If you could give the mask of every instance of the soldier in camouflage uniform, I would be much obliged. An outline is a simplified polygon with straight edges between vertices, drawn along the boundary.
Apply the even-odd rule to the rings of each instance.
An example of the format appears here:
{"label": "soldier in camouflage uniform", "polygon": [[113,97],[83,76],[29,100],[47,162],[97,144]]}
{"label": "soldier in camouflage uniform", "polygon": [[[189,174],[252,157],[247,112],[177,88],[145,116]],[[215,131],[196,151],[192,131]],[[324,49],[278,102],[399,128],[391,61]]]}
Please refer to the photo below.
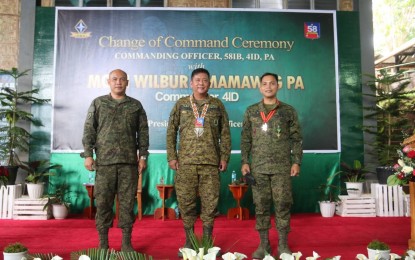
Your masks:
{"label": "soldier in camouflage uniform", "polygon": [[[189,236],[193,232],[194,224],[197,218],[197,210],[196,203],[198,194],[201,200],[201,219],[203,223],[203,236],[211,240],[215,214],[215,209],[218,203],[220,184],[219,171],[225,171],[230,157],[231,143],[229,123],[227,113],[222,102],[218,99],[208,95],[208,90],[210,86],[210,73],[201,67],[192,72],[190,85],[193,91],[192,95],[179,99],[171,111],[167,131],[167,157],[170,168],[177,171],[175,178],[175,188],[177,196],[179,209],[183,220],[186,237],[185,248],[192,248]],[[177,146],[178,135],[181,141]]]}
{"label": "soldier in camouflage uniform", "polygon": [[252,186],[256,217],[256,228],[260,236],[260,244],[258,248],[251,256],[255,259],[263,259],[266,253],[272,254],[268,234],[271,227],[270,217],[271,213],[271,203],[274,203],[276,227],[279,235],[278,256],[283,253],[291,254],[287,241],[290,228],[290,210],[293,202],[292,195],[291,177],[299,175],[302,156],[302,136],[296,111],[293,107],[278,100],[276,96],[278,88],[278,75],[266,72],[261,78],[261,85],[259,89],[264,99],[260,102],[249,106],[245,112],[241,140],[242,174],[252,173],[256,181],[256,185]]}
{"label": "soldier in camouflage uniform", "polygon": [[[116,193],[119,205],[119,218],[118,227],[122,229],[122,251],[134,251],[131,242],[132,229],[135,218],[133,210],[137,191],[138,177],[146,167],[146,160],[148,155],[149,139],[149,132],[146,113],[141,103],[125,94],[126,88],[128,84],[127,75],[124,71],[116,69],[109,74],[108,83],[111,89],[111,94],[96,98],[89,107],[87,118],[85,122],[82,142],[85,150],[82,155],[85,159],[84,163],[87,170],[91,171],[96,170],[96,176],[94,193],[97,209],[95,220],[100,242],[99,248],[108,249],[108,230],[113,224],[113,206]],[[92,159],[94,150],[96,155],[96,160]]]}

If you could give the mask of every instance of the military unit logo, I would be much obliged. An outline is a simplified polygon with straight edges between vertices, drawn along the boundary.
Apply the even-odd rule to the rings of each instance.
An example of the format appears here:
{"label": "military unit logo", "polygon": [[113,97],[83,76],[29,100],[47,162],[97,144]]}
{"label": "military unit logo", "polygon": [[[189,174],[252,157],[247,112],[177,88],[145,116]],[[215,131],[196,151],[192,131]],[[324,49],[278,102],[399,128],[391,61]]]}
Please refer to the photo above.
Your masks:
{"label": "military unit logo", "polygon": [[312,22],[305,22],[304,25],[304,34],[305,38],[312,39],[319,39],[320,37],[320,23]]}
{"label": "military unit logo", "polygon": [[88,28],[84,21],[81,18],[74,27],[74,30],[75,28],[76,32],[71,32],[71,37],[76,38],[87,38],[91,37],[91,32],[87,32],[87,28]]}

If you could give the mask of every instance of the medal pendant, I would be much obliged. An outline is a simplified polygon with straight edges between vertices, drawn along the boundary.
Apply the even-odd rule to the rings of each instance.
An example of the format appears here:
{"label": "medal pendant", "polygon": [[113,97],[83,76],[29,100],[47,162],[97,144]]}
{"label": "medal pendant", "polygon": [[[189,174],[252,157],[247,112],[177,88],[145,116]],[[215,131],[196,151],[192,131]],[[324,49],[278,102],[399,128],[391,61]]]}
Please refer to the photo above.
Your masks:
{"label": "medal pendant", "polygon": [[264,123],[261,128],[262,128],[262,131],[266,132],[268,130],[268,126],[267,123]]}
{"label": "medal pendant", "polygon": [[194,127],[194,131],[197,137],[199,137],[203,135],[204,131],[204,129],[199,127],[195,128]]}

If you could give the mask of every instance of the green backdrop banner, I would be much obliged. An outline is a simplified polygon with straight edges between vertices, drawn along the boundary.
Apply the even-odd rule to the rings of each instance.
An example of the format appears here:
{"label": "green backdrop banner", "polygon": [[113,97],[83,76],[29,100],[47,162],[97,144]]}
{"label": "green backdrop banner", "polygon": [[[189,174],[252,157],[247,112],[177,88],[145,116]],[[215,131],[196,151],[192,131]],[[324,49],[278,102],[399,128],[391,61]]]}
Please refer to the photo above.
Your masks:
{"label": "green backdrop banner", "polygon": [[260,82],[259,76],[266,72],[274,72],[280,75],[279,99],[293,105],[298,111],[304,135],[304,149],[311,152],[338,152],[340,147],[338,104],[337,59],[335,12],[282,12],[235,10],[178,10],[162,9],[158,10],[128,9],[64,9],[57,9],[57,34],[55,46],[56,58],[52,150],[57,151],[79,151],[83,149],[81,144],[83,124],[88,106],[95,97],[110,93],[106,81],[109,71],[122,67],[129,75],[130,82],[127,94],[140,100],[147,111],[150,129],[150,149],[154,151],[165,150],[165,137],[169,113],[176,100],[191,93],[189,78],[192,70],[201,67],[208,69],[212,73],[210,94],[222,99],[229,114],[232,138],[232,150],[239,150],[239,140],[244,111],[250,105],[262,99],[258,89]]}
{"label": "green backdrop banner", "polygon": [[[341,133],[342,146],[341,153],[305,153],[302,165],[301,177],[294,179],[294,201],[293,212],[318,212],[318,206],[319,192],[316,188],[321,184],[327,182],[327,177],[331,176],[338,168],[340,159],[350,162],[354,159],[363,159],[363,138],[362,131],[355,126],[362,124],[361,100],[356,99],[356,94],[361,92],[360,77],[360,61],[359,14],[355,12],[336,12],[337,32],[339,43],[339,65]],[[50,155],[52,124],[51,112],[61,108],[47,105],[32,107],[33,114],[42,120],[44,127],[36,127],[32,126],[31,131],[36,138],[31,142],[30,153],[30,160],[50,158],[52,162],[63,164],[62,168],[57,175],[51,177],[51,182],[66,182],[70,184],[71,190],[71,213],[79,213],[90,204],[85,188],[82,184],[87,182],[95,176],[84,169],[82,158],[77,154],[69,152],[56,152]],[[55,8],[38,7],[36,11],[35,37],[33,75],[33,85],[40,88],[42,97],[53,99],[54,85],[54,68]],[[167,167],[166,154],[152,154],[149,159],[148,168],[144,175],[143,205],[145,214],[153,214],[154,209],[162,204],[155,187],[162,175],[168,184],[172,182],[174,175]],[[240,154],[232,154],[230,166],[226,172],[222,174],[222,178],[219,210],[224,214],[229,207],[234,207],[235,203],[228,189],[231,171],[236,169],[240,177]],[[250,189],[242,201],[243,206],[253,208]],[[173,197],[165,203],[170,206],[175,207],[175,201]],[[77,119],[83,123],[85,111],[81,111]],[[245,62],[238,62],[238,70],[244,69]],[[85,73],[73,73],[72,78],[81,77]],[[288,62],[290,63],[301,63],[305,62],[301,59]],[[69,133],[72,139],[80,138]],[[304,68],[304,72],[315,67]],[[81,96],[85,93],[80,92],[76,94]],[[284,88],[280,94],[288,91]],[[98,69],[104,64],[97,64]],[[321,109],[317,104],[315,110]],[[89,56],[84,59],[95,59]],[[275,67],[281,65],[275,62]],[[91,101],[86,101],[87,105]],[[65,126],[67,121],[63,122]]]}

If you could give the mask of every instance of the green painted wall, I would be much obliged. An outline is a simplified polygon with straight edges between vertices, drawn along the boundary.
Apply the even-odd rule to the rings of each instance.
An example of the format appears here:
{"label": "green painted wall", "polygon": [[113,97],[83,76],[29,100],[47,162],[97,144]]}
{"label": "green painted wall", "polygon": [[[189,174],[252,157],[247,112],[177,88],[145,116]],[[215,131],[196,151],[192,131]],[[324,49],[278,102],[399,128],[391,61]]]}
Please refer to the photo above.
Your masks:
{"label": "green painted wall", "polygon": [[[292,212],[317,212],[319,195],[317,188],[321,183],[325,183],[326,179],[338,170],[340,159],[350,161],[363,158],[363,133],[356,127],[362,123],[362,115],[361,100],[355,96],[361,92],[359,23],[358,12],[338,12],[337,17],[339,48],[340,94],[340,102],[342,154],[305,154],[300,177],[293,180],[295,205]],[[38,7],[36,11],[34,73],[34,85],[41,88],[43,96],[51,98],[53,94],[53,62],[55,9]],[[50,178],[50,183],[63,182],[70,184],[71,190],[71,213],[80,213],[89,203],[86,191],[82,184],[88,182],[90,175],[83,167],[83,159],[77,154],[53,153],[50,161],[62,164],[63,168],[54,176]],[[144,214],[152,214],[156,208],[162,205],[155,187],[162,176],[167,184],[173,183],[174,173],[168,168],[165,154],[151,154],[148,163],[148,170],[144,173],[143,182],[143,200]],[[30,159],[47,158],[50,153],[51,121],[52,105],[32,108],[34,113],[43,120],[44,127],[32,129],[33,133],[38,139],[32,142],[30,153]],[[240,171],[240,154],[232,154],[228,171],[222,174],[221,190],[219,210],[222,214],[226,213],[228,208],[235,206],[235,202],[227,186],[230,182],[230,174],[232,170]],[[253,215],[252,195],[250,189],[242,201],[242,205],[249,208]],[[168,207],[176,207],[175,196],[166,202]],[[84,116],[80,115],[79,120],[84,120]],[[313,100],[316,104],[318,110],[318,100]]]}

